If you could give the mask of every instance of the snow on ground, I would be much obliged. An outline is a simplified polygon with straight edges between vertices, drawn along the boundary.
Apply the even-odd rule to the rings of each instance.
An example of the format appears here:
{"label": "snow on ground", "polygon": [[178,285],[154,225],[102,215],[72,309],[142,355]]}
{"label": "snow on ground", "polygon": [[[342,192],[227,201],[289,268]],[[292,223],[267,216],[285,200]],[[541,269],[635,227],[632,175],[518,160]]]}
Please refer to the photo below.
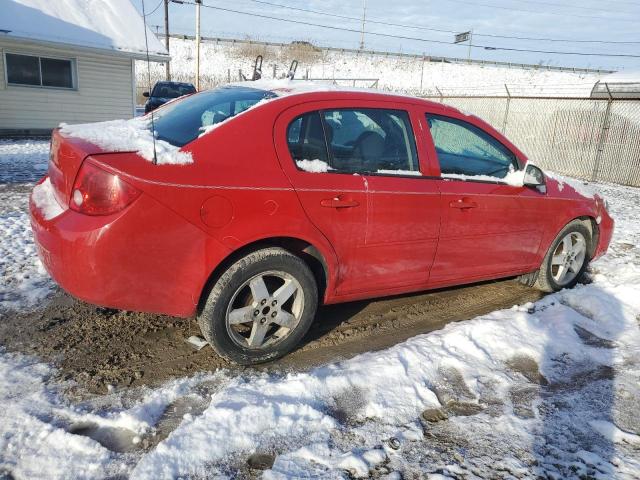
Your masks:
{"label": "snow on ground", "polygon": [[27,140],[14,141],[0,140],[0,311],[7,308],[23,308],[35,306],[54,290],[54,286],[37,257],[32,237],[29,219],[27,211],[28,197],[35,181],[42,177],[47,168],[49,152],[49,140]]}
{"label": "snow on ground", "polygon": [[[276,66],[276,77],[280,78],[286,74],[293,59],[297,58],[300,62],[295,78],[350,79],[371,79],[355,81],[340,81],[344,86],[372,87],[378,78],[376,88],[429,95],[506,95],[505,83],[508,87],[511,95],[576,96],[588,97],[595,83],[601,77],[596,73],[583,73],[547,70],[540,68],[513,68],[499,66],[423,61],[421,57],[399,56],[391,54],[376,54],[317,49],[301,46],[265,46],[258,44],[203,41],[201,45],[201,81],[203,89],[238,80],[238,69],[242,70],[244,76],[251,78],[256,55],[261,54],[265,57],[262,69],[263,78],[272,78]],[[193,82],[193,73],[195,69],[195,41],[187,39],[170,38],[172,80]],[[147,64],[139,61],[136,67],[138,84],[142,90],[147,90]],[[164,79],[164,65],[151,63],[152,83]]]}
{"label": "snow on ground", "polygon": [[[247,474],[246,457],[255,453],[274,455],[275,463],[261,475],[264,479],[373,477],[378,478],[636,478],[640,467],[640,299],[640,224],[636,221],[640,190],[612,185],[594,185],[609,201],[617,226],[610,252],[593,265],[593,283],[544,297],[541,301],[495,312],[412,339],[382,351],[298,373],[260,373],[250,370],[235,376],[225,370],[178,379],[156,389],[124,389],[75,404],[64,396],[65,384],[53,380],[54,369],[22,354],[0,352],[0,478],[100,478],[126,475],[133,479],[194,478],[235,478]],[[25,211],[26,190],[20,185],[3,184],[1,221],[3,258],[0,288],[24,298],[30,283],[16,277],[18,272],[38,272]],[[20,148],[38,150],[46,159],[46,143],[23,142]],[[170,411],[177,428],[166,431],[167,415]]]}

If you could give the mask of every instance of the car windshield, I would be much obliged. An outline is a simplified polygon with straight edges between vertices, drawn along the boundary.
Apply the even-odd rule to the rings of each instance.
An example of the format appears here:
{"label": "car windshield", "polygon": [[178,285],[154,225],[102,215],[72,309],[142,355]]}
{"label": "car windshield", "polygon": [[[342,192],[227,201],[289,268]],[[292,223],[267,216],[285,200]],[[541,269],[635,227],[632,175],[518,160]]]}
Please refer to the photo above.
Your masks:
{"label": "car windshield", "polygon": [[264,99],[276,97],[274,93],[268,91],[244,87],[223,87],[216,89],[202,92],[172,103],[168,104],[154,113],[154,124],[157,139],[166,141],[175,146],[181,147],[194,140],[203,132],[205,128],[221,122],[238,114]]}
{"label": "car windshield", "polygon": [[151,96],[155,97],[168,98],[176,98],[185,95],[191,94],[196,92],[195,87],[190,84],[168,83],[157,83],[154,88]]}

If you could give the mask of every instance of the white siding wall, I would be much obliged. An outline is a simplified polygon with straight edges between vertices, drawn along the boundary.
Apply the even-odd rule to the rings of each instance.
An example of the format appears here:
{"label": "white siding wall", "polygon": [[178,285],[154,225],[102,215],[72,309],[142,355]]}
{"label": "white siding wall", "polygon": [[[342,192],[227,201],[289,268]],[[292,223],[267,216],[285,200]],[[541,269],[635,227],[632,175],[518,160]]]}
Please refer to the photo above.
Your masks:
{"label": "white siding wall", "polygon": [[[89,122],[132,117],[134,109],[132,63],[130,58],[115,55],[87,52],[81,50],[43,46],[26,42],[7,41],[0,38],[0,130],[11,129],[47,129],[56,127],[60,122],[71,123]],[[4,52],[29,54],[76,59],[77,90],[68,90],[34,87],[8,85],[5,77]]]}

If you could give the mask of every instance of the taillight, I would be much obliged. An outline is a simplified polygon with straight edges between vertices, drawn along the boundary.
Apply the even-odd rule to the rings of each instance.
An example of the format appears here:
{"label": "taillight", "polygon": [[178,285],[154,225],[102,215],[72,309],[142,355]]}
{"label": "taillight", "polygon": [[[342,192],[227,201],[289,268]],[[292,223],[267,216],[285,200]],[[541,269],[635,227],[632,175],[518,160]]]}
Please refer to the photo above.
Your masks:
{"label": "taillight", "polygon": [[93,164],[85,161],[82,166],[77,176],[71,193],[70,208],[78,212],[89,215],[107,215],[115,213],[123,209],[134,201],[141,193],[140,191],[125,181],[117,175],[104,170]]}

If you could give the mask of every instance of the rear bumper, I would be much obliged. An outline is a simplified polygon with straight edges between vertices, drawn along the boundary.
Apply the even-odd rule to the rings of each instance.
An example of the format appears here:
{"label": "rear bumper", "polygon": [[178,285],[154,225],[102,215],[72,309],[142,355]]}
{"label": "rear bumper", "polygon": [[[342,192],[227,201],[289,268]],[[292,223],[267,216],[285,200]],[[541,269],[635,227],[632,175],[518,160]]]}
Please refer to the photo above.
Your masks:
{"label": "rear bumper", "polygon": [[106,216],[87,216],[68,209],[52,219],[46,219],[31,197],[30,202],[31,224],[38,253],[47,271],[61,287],[75,297],[90,303],[113,308],[188,317],[194,313],[203,287],[214,265],[227,255],[226,249],[202,231],[144,193],[127,208],[117,214]]}
{"label": "rear bumper", "polygon": [[610,244],[614,230],[614,221],[608,213],[603,208],[602,210],[599,226],[599,235],[598,244],[596,247],[592,260],[594,260],[600,257],[606,253]]}

